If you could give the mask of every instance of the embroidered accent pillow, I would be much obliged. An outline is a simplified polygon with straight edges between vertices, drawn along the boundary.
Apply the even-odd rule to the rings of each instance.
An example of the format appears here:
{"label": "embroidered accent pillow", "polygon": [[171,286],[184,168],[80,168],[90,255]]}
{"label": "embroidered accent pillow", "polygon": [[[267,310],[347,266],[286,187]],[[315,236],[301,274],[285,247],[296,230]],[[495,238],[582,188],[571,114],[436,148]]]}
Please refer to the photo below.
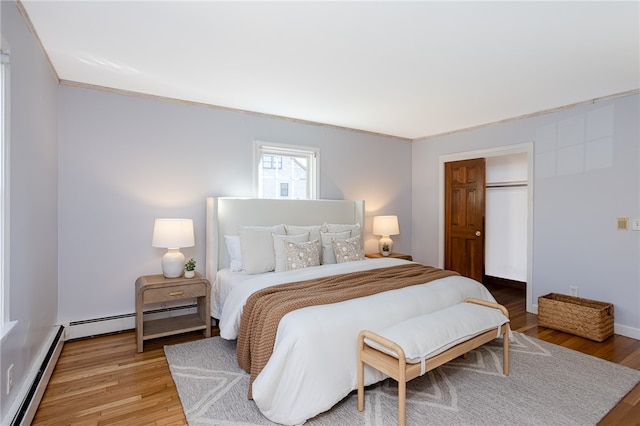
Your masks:
{"label": "embroidered accent pillow", "polygon": [[313,266],[319,266],[320,250],[321,245],[319,240],[315,240],[308,242],[296,243],[291,241],[285,242],[286,258],[286,266],[287,270],[300,269]]}
{"label": "embroidered accent pillow", "polygon": [[360,242],[360,236],[344,240],[332,239],[332,246],[334,250],[336,258],[337,263],[343,263],[352,261],[363,260],[364,258],[364,253],[361,247]]}

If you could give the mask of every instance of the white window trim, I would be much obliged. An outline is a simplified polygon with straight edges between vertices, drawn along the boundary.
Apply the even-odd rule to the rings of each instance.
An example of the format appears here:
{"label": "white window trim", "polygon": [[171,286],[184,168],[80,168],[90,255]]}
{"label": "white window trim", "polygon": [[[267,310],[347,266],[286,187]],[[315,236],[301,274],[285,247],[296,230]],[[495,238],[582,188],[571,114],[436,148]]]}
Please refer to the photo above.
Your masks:
{"label": "white window trim", "polygon": [[298,156],[303,155],[309,157],[308,172],[309,179],[307,184],[308,186],[309,199],[317,199],[319,194],[319,167],[320,157],[319,148],[315,147],[294,145],[273,143],[256,140],[254,142],[254,193],[255,197],[260,197],[260,162],[263,154],[281,155],[285,156],[296,155]]}

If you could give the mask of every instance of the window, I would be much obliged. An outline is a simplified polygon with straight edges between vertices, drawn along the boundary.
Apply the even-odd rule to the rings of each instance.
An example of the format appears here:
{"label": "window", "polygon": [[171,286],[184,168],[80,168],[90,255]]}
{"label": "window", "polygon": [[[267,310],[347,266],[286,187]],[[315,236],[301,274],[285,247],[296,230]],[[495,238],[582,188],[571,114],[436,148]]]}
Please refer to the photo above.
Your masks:
{"label": "window", "polygon": [[263,161],[262,166],[265,169],[282,169],[282,157],[280,156],[268,155],[264,155],[262,161]]}
{"label": "window", "polygon": [[257,196],[261,198],[306,199],[313,199],[317,198],[318,179],[317,175],[319,150],[315,148],[276,144],[272,144],[256,141],[254,145],[255,166],[255,183]]}
{"label": "window", "polygon": [[280,197],[287,198],[289,194],[289,183],[285,182],[281,182],[280,185]]}

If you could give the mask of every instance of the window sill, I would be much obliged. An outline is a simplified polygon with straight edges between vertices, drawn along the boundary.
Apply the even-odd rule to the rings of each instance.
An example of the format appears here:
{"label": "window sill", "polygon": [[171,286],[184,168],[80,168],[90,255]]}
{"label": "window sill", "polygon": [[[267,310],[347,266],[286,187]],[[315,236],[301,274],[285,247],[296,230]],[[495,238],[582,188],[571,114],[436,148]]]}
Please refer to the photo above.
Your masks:
{"label": "window sill", "polygon": [[0,327],[0,344],[4,343],[5,338],[9,335],[10,331],[14,328],[18,321],[9,321]]}

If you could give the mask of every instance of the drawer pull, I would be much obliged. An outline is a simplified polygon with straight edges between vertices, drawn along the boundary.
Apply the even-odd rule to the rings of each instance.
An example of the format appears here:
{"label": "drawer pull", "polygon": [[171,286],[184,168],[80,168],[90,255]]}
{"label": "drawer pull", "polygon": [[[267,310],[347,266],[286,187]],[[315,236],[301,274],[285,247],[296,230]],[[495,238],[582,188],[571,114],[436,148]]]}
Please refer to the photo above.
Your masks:
{"label": "drawer pull", "polygon": [[179,296],[184,294],[184,291],[176,291],[174,292],[170,292],[169,295],[172,296]]}

